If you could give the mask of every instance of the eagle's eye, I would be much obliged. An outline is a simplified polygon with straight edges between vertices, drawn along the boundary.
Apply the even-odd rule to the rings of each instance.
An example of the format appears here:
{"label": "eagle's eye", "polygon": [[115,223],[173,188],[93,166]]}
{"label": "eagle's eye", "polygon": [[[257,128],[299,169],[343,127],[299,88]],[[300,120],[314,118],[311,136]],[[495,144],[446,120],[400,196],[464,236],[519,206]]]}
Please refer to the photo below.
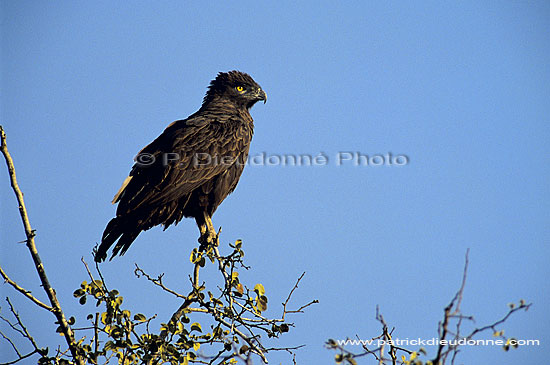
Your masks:
{"label": "eagle's eye", "polygon": [[244,87],[240,85],[236,87],[236,89],[239,93],[243,93],[244,91]]}

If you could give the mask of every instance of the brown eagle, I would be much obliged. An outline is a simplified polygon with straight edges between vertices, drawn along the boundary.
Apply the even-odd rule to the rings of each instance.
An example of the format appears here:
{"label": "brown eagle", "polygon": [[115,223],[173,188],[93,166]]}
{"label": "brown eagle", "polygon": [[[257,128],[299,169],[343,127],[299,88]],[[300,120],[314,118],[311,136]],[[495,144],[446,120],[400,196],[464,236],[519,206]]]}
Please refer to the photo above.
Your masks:
{"label": "brown eagle", "polygon": [[123,255],[141,232],[161,224],[166,228],[177,223],[184,217],[194,217],[199,228],[201,245],[211,241],[217,235],[210,218],[224,199],[235,189],[245,165],[253,133],[253,120],[248,110],[258,101],[267,99],[265,91],[247,74],[238,71],[220,72],[210,84],[200,109],[186,119],[175,121],[166,128],[162,134],[138,153],[132,170],[113,199],[113,203],[118,203],[116,215],[106,226],[101,243],[95,253],[95,261],[100,262],[104,260],[110,247],[116,242],[111,258],[118,254]]}

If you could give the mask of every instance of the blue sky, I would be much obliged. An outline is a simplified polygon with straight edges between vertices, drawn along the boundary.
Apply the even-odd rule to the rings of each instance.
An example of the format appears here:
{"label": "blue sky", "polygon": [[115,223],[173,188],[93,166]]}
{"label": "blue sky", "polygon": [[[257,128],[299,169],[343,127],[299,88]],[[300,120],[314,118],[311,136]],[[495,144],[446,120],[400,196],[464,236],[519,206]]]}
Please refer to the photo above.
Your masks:
{"label": "blue sky", "polygon": [[[325,166],[247,166],[237,189],[214,214],[214,225],[223,227],[222,242],[243,238],[247,261],[253,269],[241,275],[251,284],[262,282],[270,299],[269,315],[278,316],[279,306],[302,271],[308,272],[294,298],[297,306],[315,298],[321,303],[294,317],[295,327],[280,343],[286,345],[307,344],[297,357],[299,363],[331,363],[334,354],[322,347],[327,338],[374,337],[381,331],[374,317],[377,304],[400,338],[430,338],[437,335],[437,324],[460,283],[466,249],[470,247],[470,267],[462,308],[481,325],[494,321],[507,311],[507,304],[522,298],[534,304],[528,312],[516,315],[503,326],[507,334],[522,339],[540,339],[541,347],[525,347],[506,353],[497,347],[467,347],[458,357],[462,363],[541,363],[548,353],[550,292],[549,278],[550,78],[550,5],[546,2],[345,2],[164,2],[2,1],[1,6],[1,122],[5,127],[43,262],[67,314],[85,316],[91,308],[82,309],[71,294],[87,276],[79,258],[91,259],[90,252],[116,208],[109,202],[131,168],[133,156],[174,120],[184,118],[198,109],[209,81],[220,71],[239,69],[252,75],[268,94],[268,102],[252,108],[256,128],[250,154],[325,154],[329,160]],[[156,228],[141,234],[126,255],[101,266],[110,285],[122,292],[129,308],[165,319],[180,303],[133,276],[134,262],[151,274],[165,273],[165,283],[183,292],[188,292],[189,254],[199,234],[193,220],[186,220],[166,231]],[[4,167],[0,171],[2,205],[0,265],[19,283],[44,299],[25,247],[16,243],[25,237]],[[0,294],[11,297],[40,344],[55,343],[53,317],[39,311],[4,284]],[[410,159],[406,166],[336,166],[338,152],[405,155]],[[9,345],[0,342],[0,361],[8,361]],[[275,354],[271,363],[288,363],[289,357]]]}

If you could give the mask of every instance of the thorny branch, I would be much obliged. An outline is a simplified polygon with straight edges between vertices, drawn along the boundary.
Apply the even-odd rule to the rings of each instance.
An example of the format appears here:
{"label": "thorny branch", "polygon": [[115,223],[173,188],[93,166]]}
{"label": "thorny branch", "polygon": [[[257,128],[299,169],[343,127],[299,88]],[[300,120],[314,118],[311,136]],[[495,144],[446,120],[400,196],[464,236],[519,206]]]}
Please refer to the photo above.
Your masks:
{"label": "thorny branch", "polygon": [[[55,316],[71,352],[73,359],[79,364],[84,365],[84,360],[78,355],[78,347],[75,340],[73,332],[65,317],[64,313],[56,296],[55,291],[50,284],[43,264],[37,250],[34,239],[36,234],[32,228],[30,223],[24,201],[23,194],[18,185],[13,160],[8,150],[6,142],[6,135],[2,126],[0,126],[0,134],[1,144],[0,149],[5,159],[8,169],[12,188],[16,196],[18,203],[20,215],[24,226],[26,237],[26,245],[29,250],[40,279],[42,286],[46,293],[51,305],[51,309],[47,306],[38,304],[36,300],[31,300],[36,304],[51,311]],[[28,292],[25,296],[30,299]]]}

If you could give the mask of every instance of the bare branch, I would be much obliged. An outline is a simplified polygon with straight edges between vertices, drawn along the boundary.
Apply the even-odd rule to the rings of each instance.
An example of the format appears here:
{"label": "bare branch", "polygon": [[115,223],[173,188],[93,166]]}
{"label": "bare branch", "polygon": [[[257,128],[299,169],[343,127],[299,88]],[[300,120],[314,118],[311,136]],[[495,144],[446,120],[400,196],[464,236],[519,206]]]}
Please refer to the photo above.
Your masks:
{"label": "bare branch", "polygon": [[1,365],[9,365],[18,363],[18,362],[27,358],[39,352],[37,350],[33,350],[33,351],[25,355],[19,356],[19,358],[15,360],[8,362],[0,364]]}
{"label": "bare branch", "polygon": [[[491,324],[474,329],[466,336],[460,334],[461,327],[465,321],[474,321],[474,317],[462,314],[460,309],[467,277],[469,262],[469,248],[465,255],[465,261],[461,283],[458,290],[448,305],[444,308],[444,316],[438,326],[439,344],[434,360],[425,362],[440,365],[445,364],[450,354],[451,363],[453,365],[459,351],[460,343],[470,340],[477,334],[481,333],[490,329],[494,331],[497,336],[506,340],[502,332],[497,332],[497,327],[505,322],[511,315],[520,310],[528,310],[531,304],[527,304],[521,299],[519,306],[510,305],[510,310],[500,319]],[[417,352],[396,345],[392,339],[393,329],[389,332],[387,324],[380,312],[378,306],[376,308],[376,319],[382,324],[382,334],[370,340],[384,340],[378,342],[379,347],[375,349],[371,349],[367,348],[366,343],[372,343],[367,340],[364,342],[358,337],[364,351],[360,353],[354,353],[346,349],[340,342],[333,340],[328,340],[326,343],[327,348],[337,351],[336,362],[348,364],[355,364],[355,359],[367,355],[372,355],[377,361],[379,365],[403,363],[415,363],[412,359],[419,356]],[[411,356],[411,360],[397,360],[397,352],[401,352]],[[456,320],[456,333],[449,330],[452,320]],[[389,358],[384,356],[387,346],[389,346]],[[428,355],[422,348],[417,351],[424,355]],[[450,335],[454,336],[454,341],[445,339]],[[510,346],[508,340],[505,346]]]}
{"label": "bare branch", "polygon": [[5,335],[2,331],[0,331],[0,335],[11,345],[14,351],[20,359],[22,356],[20,352],[16,346],[10,338]]}
{"label": "bare branch", "polygon": [[5,365],[14,364],[31,356],[40,351],[33,337],[31,336],[26,327],[23,323],[19,315],[13,306],[9,298],[5,298],[10,308],[11,313],[16,318],[17,324],[12,323],[4,317],[0,316],[0,318],[8,324],[13,330],[17,332],[23,337],[29,340],[29,341],[33,347],[33,351],[24,355],[23,356],[11,339],[2,332],[0,334],[12,347],[18,358],[12,361],[0,364],[1,365]]}
{"label": "bare branch", "polygon": [[469,335],[464,338],[469,339],[470,339],[477,334],[481,332],[483,332],[489,329],[492,329],[493,331],[497,331],[496,327],[502,324],[513,314],[517,311],[521,310],[525,310],[526,311],[531,307],[532,303],[528,304],[524,304],[517,307],[512,308],[500,319],[493,323],[489,325],[483,326],[484,327],[474,329]]}
{"label": "bare branch", "polygon": [[[285,314],[294,313],[303,313],[303,310],[308,307],[314,304],[318,304],[319,302],[319,300],[315,299],[306,304],[301,306],[299,309],[295,310],[289,310],[285,311]],[[284,318],[283,319],[284,321]]]}
{"label": "bare branch", "polygon": [[284,321],[285,315],[287,313],[286,309],[287,305],[290,300],[293,293],[298,286],[301,280],[304,276],[306,272],[304,271],[297,280],[296,283],[289,293],[289,294],[284,303],[282,303],[283,307],[283,311],[282,318]]}
{"label": "bare branch", "polygon": [[40,349],[39,348],[34,339],[30,334],[27,329],[22,322],[20,317],[18,313],[15,310],[9,298],[6,298],[6,300],[10,306],[10,310],[16,319],[20,327],[23,332],[24,337],[27,338],[34,348],[36,350]]}
{"label": "bare branch", "polygon": [[[463,275],[461,285],[459,289],[451,301],[444,310],[444,318],[442,323],[440,323],[439,330],[439,334],[440,342],[438,348],[437,354],[432,363],[438,364],[441,358],[443,350],[447,346],[440,340],[445,340],[448,333],[448,329],[449,319],[454,315],[458,314],[460,309],[459,308],[462,300],[463,294],[464,289],[467,276],[467,270],[469,263],[469,249],[467,249],[465,256],[465,263],[463,271]],[[459,334],[459,328],[463,318],[459,318],[457,325],[457,337]]]}
{"label": "bare branch", "polygon": [[84,365],[84,361],[79,354],[73,331],[67,321],[55,293],[55,291],[50,284],[43,264],[37,250],[34,239],[35,237],[35,232],[32,228],[30,223],[25,205],[23,195],[18,185],[13,160],[8,150],[6,142],[6,135],[4,130],[0,125],[0,134],[1,144],[0,149],[5,159],[8,169],[12,188],[17,198],[20,214],[24,226],[26,237],[26,243],[41,281],[43,289],[45,290],[51,305],[52,311],[56,317],[74,360],[79,364]]}
{"label": "bare branch", "polygon": [[136,269],[134,270],[134,274],[139,278],[142,276],[157,286],[161,288],[165,291],[179,298],[186,299],[187,299],[187,297],[165,286],[162,281],[164,274],[160,274],[157,278],[153,278],[142,270],[138,265],[139,264],[135,263]]}
{"label": "bare branch", "polygon": [[53,308],[42,302],[32,295],[31,292],[23,288],[11,279],[8,276],[0,266],[0,274],[8,284],[10,284],[13,288],[21,293],[40,307],[45,309],[51,312],[53,312]]}

